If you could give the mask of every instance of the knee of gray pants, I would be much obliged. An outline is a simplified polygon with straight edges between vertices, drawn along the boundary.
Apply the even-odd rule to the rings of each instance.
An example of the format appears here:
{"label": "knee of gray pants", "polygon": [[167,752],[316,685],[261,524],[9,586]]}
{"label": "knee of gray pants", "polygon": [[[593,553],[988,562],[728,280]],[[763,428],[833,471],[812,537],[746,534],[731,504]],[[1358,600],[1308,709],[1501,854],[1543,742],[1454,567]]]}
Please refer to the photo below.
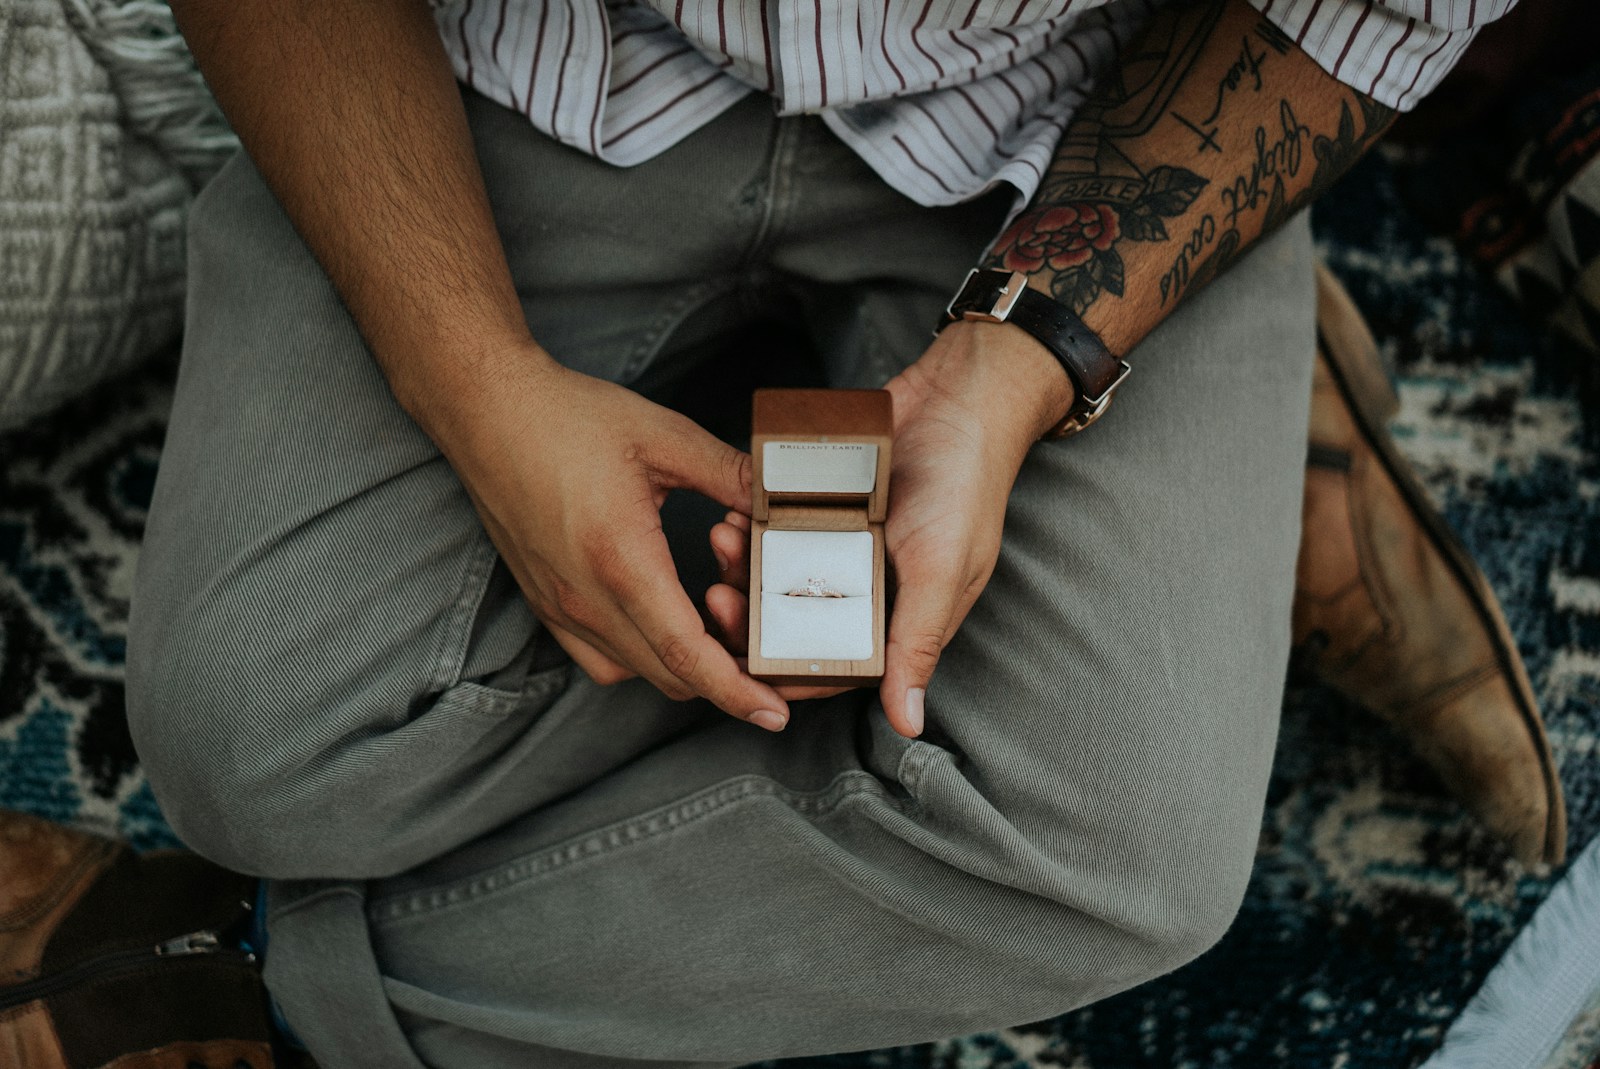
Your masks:
{"label": "knee of gray pants", "polygon": [[130,727],[139,757],[164,815],[185,845],[226,868],[265,877],[327,876],[372,877],[400,869],[391,859],[391,844],[404,835],[395,801],[373,790],[370,777],[353,768],[344,777],[338,774],[344,742],[321,738],[321,753],[291,749],[292,736],[271,729],[286,720],[313,724],[327,708],[316,699],[328,697],[272,686],[280,680],[247,677],[228,661],[226,647],[179,624],[156,631],[145,608],[139,630],[130,636],[127,693]]}
{"label": "knee of gray pants", "polygon": [[[1251,776],[1238,801],[1217,798],[1236,787],[1219,785],[1199,748],[1165,746],[1157,762],[1131,738],[1129,760],[1089,770],[1075,764],[1069,772],[1048,747],[1015,755],[1015,765],[979,767],[942,747],[918,746],[921,760],[901,765],[907,788],[921,811],[920,821],[943,840],[934,850],[948,855],[953,865],[997,885],[999,894],[973,889],[963,920],[992,936],[1004,962],[988,982],[999,999],[1021,998],[1042,1016],[1058,1013],[1175,970],[1214,946],[1230,928],[1243,901],[1257,848],[1264,777]],[[1208,709],[1176,702],[1162,712],[1168,723],[1204,722]],[[1127,709],[1150,702],[1149,694],[1107,691],[1105,705]],[[1039,984],[1043,1004],[1016,992],[1012,972]],[[1027,891],[1035,908],[1021,926],[1013,888]],[[1090,998],[1079,997],[1090,979],[1098,986]],[[1043,707],[1040,715],[1059,715],[1062,709]],[[1059,746],[1072,746],[1070,734],[1062,734]]]}
{"label": "knee of gray pants", "polygon": [[[256,783],[248,771],[260,767],[260,760],[246,759],[232,734],[219,730],[235,721],[235,712],[252,704],[244,688],[229,696],[227,680],[238,680],[222,649],[197,642],[184,625],[186,612],[164,604],[158,608],[136,595],[130,620],[126,670],[126,700],[130,730],[139,759],[168,823],[187,846],[220,865],[261,876],[255,836],[240,810],[255,810]],[[140,570],[148,574],[153,563],[148,552]]]}
{"label": "knee of gray pants", "polygon": [[[130,731],[157,798],[174,829],[192,849],[229,868],[261,876],[370,878],[400,872],[515,813],[511,772],[540,736],[530,725],[568,681],[565,665],[529,674],[528,656],[519,653],[487,676],[449,679],[434,687],[417,682],[429,670],[408,664],[400,648],[366,650],[372,672],[311,671],[309,665],[344,662],[366,648],[363,636],[297,629],[284,608],[257,609],[217,575],[200,589],[185,592],[172,574],[184,564],[159,551],[144,558],[130,626],[127,689]],[[498,628],[508,645],[532,625]]]}
{"label": "knee of gray pants", "polygon": [[285,777],[265,772],[267,753],[246,756],[244,740],[194,730],[195,723],[230,723],[239,705],[227,702],[217,689],[206,686],[197,674],[184,673],[181,665],[153,663],[142,656],[143,643],[130,640],[126,697],[130,729],[139,758],[164,816],[186,846],[223,867],[259,876],[273,875],[286,862],[291,844],[282,832],[297,822],[277,794]]}
{"label": "knee of gray pants", "polygon": [[[318,751],[291,749],[285,739],[244,725],[251,707],[195,679],[141,672],[128,691],[135,743],[162,811],[179,837],[194,851],[232,870],[270,878],[379,878],[407,870],[510,814],[497,800],[493,759],[475,764],[491,782],[481,788],[486,804],[475,813],[465,811],[475,762],[450,770],[451,755],[465,749],[491,754],[514,747],[509,699],[468,683],[445,692],[412,724],[350,740],[321,739]],[[197,735],[186,726],[204,719],[228,727]],[[182,722],[160,715],[181,705],[186,711]],[[283,705],[276,711],[303,710],[315,716],[314,707]],[[442,783],[439,773],[446,769],[460,775]]]}

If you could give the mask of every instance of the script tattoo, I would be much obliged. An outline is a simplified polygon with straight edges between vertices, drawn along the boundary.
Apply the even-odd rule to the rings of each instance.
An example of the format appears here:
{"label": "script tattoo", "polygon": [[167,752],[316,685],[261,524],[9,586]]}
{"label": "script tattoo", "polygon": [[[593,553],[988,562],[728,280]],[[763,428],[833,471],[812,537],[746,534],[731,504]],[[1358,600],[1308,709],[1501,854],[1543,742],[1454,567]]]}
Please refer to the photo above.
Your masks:
{"label": "script tattoo", "polygon": [[1162,304],[1166,304],[1169,298],[1175,295],[1188,285],[1192,276],[1194,260],[1212,248],[1216,240],[1217,232],[1215,217],[1208,213],[1200,218],[1181,245],[1172,264],[1161,278],[1159,285]]}
{"label": "script tattoo", "polygon": [[1274,191],[1280,188],[1284,177],[1294,177],[1299,174],[1305,140],[1313,135],[1309,128],[1297,120],[1289,102],[1285,99],[1279,103],[1279,128],[1270,139],[1266,127],[1257,127],[1252,139],[1253,157],[1249,171],[1234,178],[1232,184],[1221,189],[1221,199],[1226,216],[1225,222],[1232,226],[1243,211],[1254,210],[1268,193],[1265,187],[1270,183]]}
{"label": "script tattoo", "polygon": [[[1287,99],[1280,102],[1278,125],[1270,135],[1265,127],[1258,127],[1253,137],[1254,151],[1248,168],[1220,189],[1221,223],[1212,213],[1203,214],[1158,284],[1163,305],[1183,292],[1207,283],[1236,259],[1244,242],[1237,225],[1242,214],[1253,211],[1266,199],[1260,232],[1267,234],[1314,200],[1365,151],[1393,119],[1394,111],[1364,96],[1357,96],[1364,125],[1358,135],[1349,102],[1343,101],[1336,130],[1332,136],[1315,135],[1297,119]],[[1287,195],[1285,179],[1297,177],[1302,167],[1304,143],[1310,139],[1314,168],[1309,185],[1293,196]],[[1210,255],[1196,267],[1200,257],[1209,251]]]}
{"label": "script tattoo", "polygon": [[[1260,92],[1263,87],[1262,68],[1267,59],[1267,52],[1254,48],[1250,34],[1242,37],[1239,55],[1218,81],[1212,106],[1206,116],[1195,122],[1174,109],[1173,117],[1199,138],[1197,151],[1202,154],[1207,151],[1221,153],[1222,149],[1216,139],[1219,129],[1217,123],[1228,95],[1248,83],[1251,91]],[[1286,52],[1290,43],[1288,38],[1271,23],[1263,22],[1254,27],[1253,35],[1280,56]]]}

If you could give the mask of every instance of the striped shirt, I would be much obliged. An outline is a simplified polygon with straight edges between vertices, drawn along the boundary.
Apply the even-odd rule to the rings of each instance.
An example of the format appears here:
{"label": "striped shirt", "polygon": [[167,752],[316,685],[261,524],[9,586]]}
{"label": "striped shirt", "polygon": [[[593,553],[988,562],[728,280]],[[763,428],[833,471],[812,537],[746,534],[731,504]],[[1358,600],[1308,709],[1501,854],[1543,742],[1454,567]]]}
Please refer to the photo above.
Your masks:
{"label": "striped shirt", "polygon": [[[780,115],[816,114],[890,185],[922,205],[956,204],[1007,182],[1020,191],[1019,206],[1032,197],[1064,128],[1095,82],[1164,0],[434,0],[434,14],[458,78],[475,90],[526,115],[535,127],[571,146],[619,166],[631,166],[663,152],[752,91],[768,93]],[[1392,107],[1408,110],[1440,80],[1483,24],[1503,14],[1516,0],[1248,0],[1334,77]]]}

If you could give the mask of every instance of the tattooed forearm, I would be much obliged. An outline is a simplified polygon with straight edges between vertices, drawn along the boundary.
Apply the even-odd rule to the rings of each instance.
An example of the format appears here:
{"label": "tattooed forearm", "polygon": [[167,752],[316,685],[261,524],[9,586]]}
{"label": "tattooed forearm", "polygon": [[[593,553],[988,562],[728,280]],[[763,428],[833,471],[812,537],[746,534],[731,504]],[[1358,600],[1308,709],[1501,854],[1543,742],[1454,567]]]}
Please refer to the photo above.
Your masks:
{"label": "tattooed forearm", "polygon": [[1117,68],[1069,125],[1035,200],[996,243],[989,265],[1028,273],[1032,284],[1074,308],[1117,351],[1126,352],[1187,294],[1213,277],[1265,233],[1311,202],[1384,131],[1393,113],[1323,72],[1281,32],[1243,0],[1215,0],[1165,11],[1123,55]]}

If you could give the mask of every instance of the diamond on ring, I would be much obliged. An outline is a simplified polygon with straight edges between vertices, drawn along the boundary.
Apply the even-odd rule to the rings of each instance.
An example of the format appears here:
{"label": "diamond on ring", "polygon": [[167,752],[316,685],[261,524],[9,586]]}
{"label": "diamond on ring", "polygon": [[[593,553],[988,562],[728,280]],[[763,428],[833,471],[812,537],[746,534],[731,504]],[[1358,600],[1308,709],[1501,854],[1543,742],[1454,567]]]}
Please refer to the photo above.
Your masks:
{"label": "diamond on ring", "polygon": [[804,584],[787,592],[788,596],[805,597],[818,597],[841,598],[846,596],[828,587],[823,580],[818,578],[808,578]]}

